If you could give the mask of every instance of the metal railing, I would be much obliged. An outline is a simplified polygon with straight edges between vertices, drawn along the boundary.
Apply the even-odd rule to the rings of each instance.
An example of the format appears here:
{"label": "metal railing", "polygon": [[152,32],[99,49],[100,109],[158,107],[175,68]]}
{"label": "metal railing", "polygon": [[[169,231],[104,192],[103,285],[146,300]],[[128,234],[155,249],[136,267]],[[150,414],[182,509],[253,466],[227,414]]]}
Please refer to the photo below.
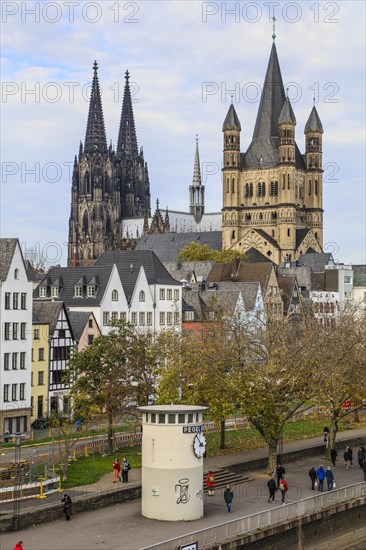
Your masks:
{"label": "metal railing", "polygon": [[232,538],[274,525],[279,524],[318,512],[340,503],[349,501],[366,496],[366,483],[362,482],[357,484],[336,489],[329,492],[306,498],[302,500],[274,508],[258,513],[236,519],[171,539],[140,549],[143,550],[171,550],[190,543],[198,541],[198,547],[202,549],[213,544],[231,540]]}

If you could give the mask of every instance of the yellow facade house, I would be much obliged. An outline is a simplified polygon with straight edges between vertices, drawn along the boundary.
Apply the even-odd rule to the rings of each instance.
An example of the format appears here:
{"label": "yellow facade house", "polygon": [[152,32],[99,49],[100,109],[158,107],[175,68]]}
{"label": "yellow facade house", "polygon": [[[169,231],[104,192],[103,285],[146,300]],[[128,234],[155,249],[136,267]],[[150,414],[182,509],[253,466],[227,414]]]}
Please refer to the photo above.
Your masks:
{"label": "yellow facade house", "polygon": [[32,421],[47,416],[48,406],[49,371],[49,351],[50,347],[49,340],[49,323],[37,323],[33,322],[32,353],[32,368],[31,391]]}

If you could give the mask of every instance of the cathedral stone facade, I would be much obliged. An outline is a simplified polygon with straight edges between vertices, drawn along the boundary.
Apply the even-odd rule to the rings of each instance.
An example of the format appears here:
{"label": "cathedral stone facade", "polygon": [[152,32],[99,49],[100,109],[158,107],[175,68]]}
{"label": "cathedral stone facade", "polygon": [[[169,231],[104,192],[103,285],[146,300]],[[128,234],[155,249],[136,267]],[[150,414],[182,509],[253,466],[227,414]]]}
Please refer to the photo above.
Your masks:
{"label": "cathedral stone facade", "polygon": [[273,43],[252,140],[246,152],[240,152],[241,125],[233,104],[230,106],[222,128],[224,141],[223,166],[223,201],[222,226],[223,248],[240,250],[250,256],[253,251],[277,264],[283,261],[296,259],[305,252],[321,252],[323,240],[322,175],[322,140],[323,128],[314,104],[304,129],[305,137],[305,154],[301,154],[295,140],[296,119],[290,101],[285,92],[275,44]]}
{"label": "cathedral stone facade", "polygon": [[97,71],[98,67],[96,61],[93,66],[94,72],[86,133],[84,145],[80,144],[79,153],[75,158],[73,169],[71,211],[69,223],[68,259],[69,265],[87,265],[93,263],[104,251],[123,249],[123,219],[136,218],[142,219],[150,217],[150,189],[148,171],[144,158],[142,149],[138,150],[128,73],[126,71],[124,96],[116,151],[107,143],[100,90]]}

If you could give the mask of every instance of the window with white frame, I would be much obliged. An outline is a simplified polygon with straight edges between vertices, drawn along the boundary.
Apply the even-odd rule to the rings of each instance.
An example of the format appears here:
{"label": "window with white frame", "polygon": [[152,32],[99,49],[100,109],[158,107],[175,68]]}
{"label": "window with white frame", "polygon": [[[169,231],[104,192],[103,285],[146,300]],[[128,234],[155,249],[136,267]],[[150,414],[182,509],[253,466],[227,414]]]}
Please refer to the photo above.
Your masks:
{"label": "window with white frame", "polygon": [[179,300],[179,289],[175,289],[174,292],[174,299],[175,301]]}
{"label": "window with white frame", "polygon": [[6,310],[10,310],[10,305],[11,293],[9,292],[5,292],[5,303],[4,307]]}
{"label": "window with white frame", "polygon": [[38,385],[44,385],[44,371],[39,371],[38,374]]}
{"label": "window with white frame", "polygon": [[109,313],[108,311],[104,311],[103,314],[103,325],[105,326],[109,324]]}
{"label": "window with white frame", "polygon": [[39,290],[39,297],[43,298],[47,296],[47,290],[45,286],[41,286]]}
{"label": "window with white frame", "polygon": [[147,312],[146,317],[146,322],[147,326],[152,326],[152,312]]}
{"label": "window with white frame", "polygon": [[4,353],[4,370],[10,370],[10,353]]}
{"label": "window with white frame", "polygon": [[126,322],[127,316],[126,312],[120,312],[120,320],[124,322]]}
{"label": "window with white frame", "polygon": [[19,399],[21,400],[25,400],[25,383],[20,383],[19,386]]}
{"label": "window with white frame", "polygon": [[16,401],[17,399],[17,384],[12,384],[12,401]]}
{"label": "window with white frame", "polygon": [[112,292],[112,301],[118,301],[118,292],[115,288]]}
{"label": "window with white frame", "polygon": [[132,312],[131,317],[131,321],[132,325],[137,325],[137,312]]}
{"label": "window with white frame", "polygon": [[34,329],[34,337],[33,335],[34,340],[39,340],[39,329]]}
{"label": "window with white frame", "polygon": [[118,313],[117,311],[113,311],[112,314],[112,321],[117,321],[118,319]]}
{"label": "window with white frame", "polygon": [[21,370],[24,370],[26,367],[26,352],[20,352],[20,362],[19,366]]}
{"label": "window with white frame", "polygon": [[4,340],[10,340],[10,323],[8,322],[6,323],[4,323]]}
{"label": "window with white frame", "polygon": [[52,286],[51,289],[51,297],[59,297],[59,288],[55,286]]}
{"label": "window with white frame", "polygon": [[21,293],[21,308],[22,310],[26,310],[27,308],[27,294],[25,293]]}
{"label": "window with white frame", "polygon": [[13,323],[13,340],[17,340],[18,338],[19,328],[19,324],[17,323]]}
{"label": "window with white frame", "polygon": [[179,324],[180,316],[179,317],[179,312],[174,312],[174,323],[175,325]]}
{"label": "window with white frame", "polygon": [[160,326],[165,325],[165,312],[160,312],[159,318]]}
{"label": "window with white frame", "polygon": [[139,326],[144,326],[145,324],[145,312],[139,312]]}
{"label": "window with white frame", "polygon": [[167,312],[167,325],[172,325],[173,323],[173,316],[172,312]]}
{"label": "window with white frame", "polygon": [[3,393],[3,398],[4,402],[9,402],[9,391],[10,385],[5,383]]}
{"label": "window with white frame", "polygon": [[165,300],[165,289],[161,288],[159,294],[160,300]]}
{"label": "window with white frame", "polygon": [[172,289],[167,289],[167,300],[172,300]]}
{"label": "window with white frame", "polygon": [[145,300],[145,293],[142,289],[139,293],[139,300],[140,302],[144,302]]}
{"label": "window with white frame", "polygon": [[95,297],[95,286],[93,285],[88,285],[87,288],[87,296],[90,297]]}
{"label": "window with white frame", "polygon": [[194,319],[194,311],[186,311],[184,314],[184,320],[187,321],[193,321]]}
{"label": "window with white frame", "polygon": [[82,291],[82,287],[81,285],[78,285],[74,286],[74,297],[82,297],[83,295]]}
{"label": "window with white frame", "polygon": [[18,309],[19,305],[19,293],[15,292],[13,294],[13,309],[16,310]]}
{"label": "window with white frame", "polygon": [[13,352],[12,355],[12,370],[17,370],[18,368],[18,354],[17,352]]}
{"label": "window with white frame", "polygon": [[20,337],[22,341],[26,340],[26,323],[21,323],[20,326]]}

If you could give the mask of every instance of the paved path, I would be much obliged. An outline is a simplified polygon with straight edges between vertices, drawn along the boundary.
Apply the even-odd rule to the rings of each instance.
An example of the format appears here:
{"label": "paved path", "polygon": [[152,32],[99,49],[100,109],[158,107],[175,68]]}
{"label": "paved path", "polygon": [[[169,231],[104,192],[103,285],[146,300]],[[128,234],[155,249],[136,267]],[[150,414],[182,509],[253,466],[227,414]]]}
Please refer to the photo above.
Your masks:
{"label": "paved path", "polygon": [[[141,516],[141,500],[114,505],[103,509],[74,515],[70,523],[61,520],[13,533],[8,533],[1,536],[1,550],[11,550],[19,539],[24,541],[24,550],[89,550],[101,548],[105,550],[137,550],[145,546],[198,530],[232,519],[259,512],[278,505],[279,496],[275,504],[269,504],[266,485],[268,478],[264,472],[250,472],[252,481],[234,487],[235,494],[232,514],[227,514],[221,491],[217,491],[214,497],[205,497],[204,518],[190,522],[165,522],[147,519]],[[312,496],[307,470],[313,465],[317,467],[322,461],[325,467],[330,464],[316,456],[303,458],[291,463],[286,464],[286,478],[289,484],[287,498],[289,502]],[[215,458],[207,458],[204,462],[204,470],[228,466],[233,463],[246,462],[266,456],[267,449],[259,449],[246,453]],[[355,460],[353,469],[346,472],[340,459],[334,473],[338,488],[363,481],[363,474]],[[78,491],[113,490],[118,486],[111,483],[111,474],[103,477],[94,488],[75,489],[74,497]],[[322,443],[322,437],[284,445],[284,452],[311,446]],[[337,446],[340,457],[343,453],[342,441],[352,436],[366,437],[366,429],[343,432],[339,435]],[[129,484],[140,483],[140,470],[132,470]],[[47,506],[46,501],[37,501],[36,506]],[[60,499],[58,494],[53,498]]]}

